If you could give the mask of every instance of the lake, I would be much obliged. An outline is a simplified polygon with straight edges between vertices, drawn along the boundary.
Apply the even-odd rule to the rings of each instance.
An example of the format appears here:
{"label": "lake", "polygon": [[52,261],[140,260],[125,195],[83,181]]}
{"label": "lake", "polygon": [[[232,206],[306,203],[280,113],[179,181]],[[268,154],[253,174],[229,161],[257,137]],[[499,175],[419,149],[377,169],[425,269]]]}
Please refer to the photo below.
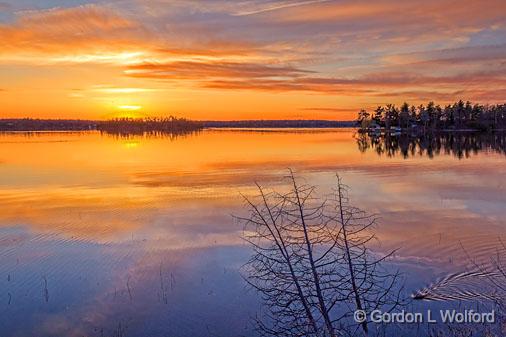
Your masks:
{"label": "lake", "polygon": [[334,185],[337,172],[350,187],[352,203],[380,217],[374,249],[382,253],[398,248],[394,263],[406,274],[406,294],[410,293],[442,277],[472,269],[474,258],[485,262],[495,255],[504,256],[500,240],[506,241],[506,163],[504,136],[483,142],[476,139],[445,139],[430,143],[362,139],[351,129],[309,130],[245,130],[210,129],[180,137],[144,136],[122,137],[95,132],[75,133],[0,133],[0,334],[7,336],[255,336],[252,319],[262,307],[259,297],[243,280],[239,271],[251,254],[249,245],[241,239],[242,228],[232,215],[244,215],[247,211],[242,195],[249,196],[256,194],[255,182],[270,188],[283,188],[288,167],[293,169],[299,179],[318,186],[323,194]]}

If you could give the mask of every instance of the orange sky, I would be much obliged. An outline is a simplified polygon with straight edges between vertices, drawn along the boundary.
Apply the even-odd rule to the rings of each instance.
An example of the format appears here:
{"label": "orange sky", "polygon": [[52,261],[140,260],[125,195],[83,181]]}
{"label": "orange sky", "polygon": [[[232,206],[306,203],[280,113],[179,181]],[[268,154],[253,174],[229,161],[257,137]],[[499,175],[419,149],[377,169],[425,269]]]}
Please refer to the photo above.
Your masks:
{"label": "orange sky", "polygon": [[102,119],[117,116],[160,116],[172,114],[197,119],[266,119],[289,118],[353,119],[360,108],[371,108],[378,104],[435,101],[442,104],[461,98],[483,103],[502,103],[506,92],[506,2],[499,0],[470,1],[438,0],[417,1],[277,0],[226,1],[222,0],[108,0],[97,2],[74,0],[0,0],[0,118],[21,117]]}

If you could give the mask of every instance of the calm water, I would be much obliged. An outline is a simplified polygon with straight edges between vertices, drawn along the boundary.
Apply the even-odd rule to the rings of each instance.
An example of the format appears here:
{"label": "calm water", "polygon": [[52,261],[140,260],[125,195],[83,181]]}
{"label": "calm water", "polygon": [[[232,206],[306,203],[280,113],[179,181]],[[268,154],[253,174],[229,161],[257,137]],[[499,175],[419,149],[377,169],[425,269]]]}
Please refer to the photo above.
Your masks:
{"label": "calm water", "polygon": [[253,182],[273,187],[284,185],[283,176],[289,166],[308,182],[321,186],[322,193],[332,185],[337,171],[352,189],[352,200],[356,205],[382,215],[375,250],[384,251],[400,247],[395,261],[407,276],[407,290],[413,291],[445,275],[469,268],[468,254],[485,261],[498,250],[500,239],[506,237],[506,155],[487,148],[458,156],[450,150],[427,156],[414,144],[407,155],[399,151],[378,151],[377,147],[357,143],[353,130],[255,132],[251,131],[208,130],[198,134],[180,138],[142,137],[121,138],[95,133],[70,133],[0,134],[0,336],[253,336],[251,319],[261,307],[256,294],[247,288],[238,271],[251,252],[240,239],[241,228],[230,215],[245,213],[241,195],[254,194]]}

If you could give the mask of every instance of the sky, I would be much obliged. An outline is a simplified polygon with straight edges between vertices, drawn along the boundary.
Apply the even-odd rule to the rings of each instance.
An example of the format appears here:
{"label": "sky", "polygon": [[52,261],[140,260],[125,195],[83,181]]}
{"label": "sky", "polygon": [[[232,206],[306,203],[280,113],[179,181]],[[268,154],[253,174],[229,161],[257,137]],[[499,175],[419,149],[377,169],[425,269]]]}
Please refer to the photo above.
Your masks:
{"label": "sky", "polygon": [[0,0],[0,117],[106,119],[114,117],[175,116],[204,120],[273,119],[315,119],[348,120],[355,118],[358,110],[388,103],[400,104],[406,101],[413,104],[431,101],[442,104],[461,99],[479,103],[503,103],[506,92],[506,2],[502,0],[428,0],[422,1],[374,0],[243,0],[235,1],[213,0],[114,0],[94,1],[72,0]]}

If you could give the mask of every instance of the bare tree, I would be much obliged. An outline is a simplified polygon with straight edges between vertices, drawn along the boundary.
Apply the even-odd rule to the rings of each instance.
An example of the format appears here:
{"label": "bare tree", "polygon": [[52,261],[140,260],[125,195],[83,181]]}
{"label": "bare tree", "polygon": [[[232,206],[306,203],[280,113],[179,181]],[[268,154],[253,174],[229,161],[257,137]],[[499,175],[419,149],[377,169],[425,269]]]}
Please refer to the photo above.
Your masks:
{"label": "bare tree", "polygon": [[237,218],[244,224],[244,239],[251,244],[254,253],[244,267],[246,281],[261,294],[266,309],[257,319],[258,330],[262,335],[281,336],[313,336],[372,335],[368,321],[353,322],[351,318],[356,310],[368,312],[375,309],[393,310],[400,302],[399,274],[385,270],[383,263],[392,253],[378,257],[367,247],[375,237],[373,231],[377,218],[349,204],[347,188],[337,176],[337,187],[331,196],[324,198],[317,195],[315,186],[298,183],[291,170],[288,179],[290,184],[287,192],[266,191],[257,183],[258,197],[245,199],[249,209],[249,216]]}

